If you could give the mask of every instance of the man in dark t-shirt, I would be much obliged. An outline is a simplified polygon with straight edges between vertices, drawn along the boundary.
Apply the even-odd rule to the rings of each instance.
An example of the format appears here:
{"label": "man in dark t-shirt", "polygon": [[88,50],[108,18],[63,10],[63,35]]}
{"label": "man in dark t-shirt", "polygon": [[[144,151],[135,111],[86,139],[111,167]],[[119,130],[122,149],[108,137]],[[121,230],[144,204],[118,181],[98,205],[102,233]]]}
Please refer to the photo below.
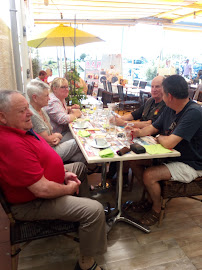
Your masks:
{"label": "man in dark t-shirt", "polygon": [[[189,100],[188,93],[188,86],[184,78],[178,75],[173,75],[164,80],[163,85],[163,100],[167,106],[159,118],[152,124],[142,129],[133,128],[132,132],[134,137],[140,137],[148,135],[159,134],[156,137],[157,142],[166,148],[170,149],[174,148],[181,153],[180,157],[167,159],[162,165],[153,166],[152,161],[146,160],[139,161],[138,164],[142,166],[142,179],[149,195],[148,202],[143,202],[141,207],[148,210],[150,203],[150,211],[145,214],[141,219],[141,223],[149,226],[155,224],[159,219],[161,208],[161,189],[159,183],[160,180],[165,180],[178,181],[188,183],[198,177],[202,176],[202,107],[193,101]],[[135,175],[135,162],[131,162],[131,166]],[[150,166],[146,170],[146,166]],[[134,205],[133,210],[136,209]]]}
{"label": "man in dark t-shirt", "polygon": [[134,127],[138,128],[142,128],[149,125],[155,121],[163,111],[165,107],[165,104],[163,100],[163,94],[162,83],[165,77],[161,76],[157,76],[152,80],[151,87],[151,93],[152,97],[147,100],[144,105],[141,106],[141,107],[130,114],[127,114],[118,118],[116,118],[116,125],[122,126],[126,125],[128,121],[135,120],[141,120],[139,121],[134,123]]}
{"label": "man in dark t-shirt", "polygon": [[[151,87],[151,93],[152,97],[147,100],[144,105],[141,106],[141,107],[130,114],[127,114],[123,116],[115,118],[116,124],[116,125],[121,126],[125,126],[133,120],[141,120],[139,121],[133,122],[133,127],[138,128],[143,128],[149,125],[155,121],[157,120],[157,119],[163,111],[165,107],[165,104],[163,100],[163,90],[162,83],[165,77],[161,76],[157,76],[152,80]],[[113,161],[110,165],[109,170],[107,174],[107,178],[112,180],[117,170],[117,163]],[[123,180],[124,178],[124,187],[128,187],[129,182],[128,177],[128,172],[129,168],[128,163],[124,163]],[[114,118],[110,120],[110,121],[114,121]]]}

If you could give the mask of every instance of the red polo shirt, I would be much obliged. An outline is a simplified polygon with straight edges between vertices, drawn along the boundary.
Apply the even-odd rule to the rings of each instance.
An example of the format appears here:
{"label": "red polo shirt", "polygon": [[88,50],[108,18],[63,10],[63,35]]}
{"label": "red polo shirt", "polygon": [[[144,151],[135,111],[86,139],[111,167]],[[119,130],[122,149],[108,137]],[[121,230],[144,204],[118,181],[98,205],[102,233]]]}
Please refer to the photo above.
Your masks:
{"label": "red polo shirt", "polygon": [[59,183],[64,183],[64,169],[63,162],[59,155],[52,149],[44,139],[37,134],[39,141],[35,136],[28,134],[24,131],[18,129],[2,126],[0,126],[0,185],[3,190],[8,201],[14,204],[27,202],[36,199],[33,193],[30,192],[27,187],[35,183],[41,179],[43,175],[49,180]]}

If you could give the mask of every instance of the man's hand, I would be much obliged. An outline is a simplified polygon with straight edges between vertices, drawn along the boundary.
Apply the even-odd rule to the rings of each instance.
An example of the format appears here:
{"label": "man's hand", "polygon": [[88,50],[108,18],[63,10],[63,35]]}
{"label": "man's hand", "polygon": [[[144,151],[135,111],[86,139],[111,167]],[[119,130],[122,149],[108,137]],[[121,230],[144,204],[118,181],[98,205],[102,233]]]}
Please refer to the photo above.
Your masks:
{"label": "man's hand", "polygon": [[74,194],[76,192],[77,195],[79,192],[79,187],[81,183],[81,182],[77,177],[77,175],[71,172],[65,172],[65,177],[64,181],[66,185],[68,185],[70,189],[73,192],[70,194]]}
{"label": "man's hand", "polygon": [[109,122],[118,126],[125,126],[125,121],[123,120],[119,117],[115,116],[116,117],[111,117],[109,121],[111,121]]}
{"label": "man's hand", "polygon": [[132,132],[133,138],[140,137],[140,129],[138,128],[133,128],[131,132]]}
{"label": "man's hand", "polygon": [[60,140],[59,138],[54,138],[50,141],[49,145],[51,146],[55,146],[59,144]]}
{"label": "man's hand", "polygon": [[61,140],[63,136],[62,135],[61,133],[55,133],[51,134],[53,135]]}

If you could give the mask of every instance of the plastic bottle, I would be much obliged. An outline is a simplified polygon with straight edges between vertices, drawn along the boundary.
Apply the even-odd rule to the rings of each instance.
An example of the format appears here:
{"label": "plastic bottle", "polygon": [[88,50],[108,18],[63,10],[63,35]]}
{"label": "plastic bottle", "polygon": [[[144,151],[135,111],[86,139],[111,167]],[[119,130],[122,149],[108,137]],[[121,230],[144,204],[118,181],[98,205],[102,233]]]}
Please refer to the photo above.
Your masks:
{"label": "plastic bottle", "polygon": [[102,97],[98,97],[98,98],[97,110],[98,116],[102,115],[103,107],[103,103],[101,99],[102,99]]}

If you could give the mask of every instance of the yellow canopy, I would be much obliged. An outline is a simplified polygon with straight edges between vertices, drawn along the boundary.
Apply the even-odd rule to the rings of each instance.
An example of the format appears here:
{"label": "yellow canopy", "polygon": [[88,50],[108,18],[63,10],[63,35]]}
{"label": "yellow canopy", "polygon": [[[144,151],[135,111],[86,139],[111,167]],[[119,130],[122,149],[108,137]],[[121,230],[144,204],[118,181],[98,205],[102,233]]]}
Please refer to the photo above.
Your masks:
{"label": "yellow canopy", "polygon": [[[45,23],[43,24],[52,23],[74,23],[74,17],[76,14],[76,23],[79,24],[128,25],[134,25],[140,22],[142,23],[162,25],[168,27],[176,26],[179,28],[202,30],[202,1],[197,0],[193,1],[189,0],[114,0],[47,0],[32,0],[30,3],[30,9],[31,9],[35,24]],[[61,14],[63,15],[63,19],[59,19]]]}

